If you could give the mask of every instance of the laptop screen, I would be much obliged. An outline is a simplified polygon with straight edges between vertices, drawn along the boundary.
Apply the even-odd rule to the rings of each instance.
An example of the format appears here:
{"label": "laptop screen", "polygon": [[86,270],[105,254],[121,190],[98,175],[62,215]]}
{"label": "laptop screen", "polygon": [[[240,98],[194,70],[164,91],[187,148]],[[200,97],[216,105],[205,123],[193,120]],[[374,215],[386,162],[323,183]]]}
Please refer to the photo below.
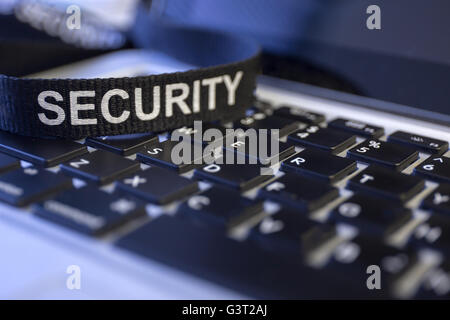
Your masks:
{"label": "laptop screen", "polygon": [[450,117],[450,0],[338,0],[219,0],[215,1],[201,0],[182,1],[178,0],[159,1],[154,0],[153,7],[160,14],[175,21],[197,26],[237,33],[255,38],[264,46],[264,72],[269,75],[348,93],[380,102],[388,102],[390,107],[401,106],[414,107],[418,114],[448,124]]}

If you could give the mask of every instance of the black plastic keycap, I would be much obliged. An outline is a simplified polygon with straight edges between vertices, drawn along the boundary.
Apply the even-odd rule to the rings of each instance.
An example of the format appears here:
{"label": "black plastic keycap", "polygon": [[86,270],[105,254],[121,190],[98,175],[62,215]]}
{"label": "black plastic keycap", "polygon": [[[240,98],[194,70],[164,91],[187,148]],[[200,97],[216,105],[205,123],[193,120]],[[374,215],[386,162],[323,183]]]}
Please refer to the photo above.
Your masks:
{"label": "black plastic keycap", "polygon": [[279,137],[282,137],[296,131],[299,127],[299,122],[295,121],[295,120],[283,118],[275,116],[270,116],[262,112],[258,112],[252,115],[235,122],[234,125],[235,128],[242,128],[246,129],[251,128],[258,130],[259,129],[275,129],[279,130]]}
{"label": "black plastic keycap", "polygon": [[339,153],[356,143],[356,136],[340,131],[332,129],[326,128],[321,128],[318,126],[310,126],[305,129],[302,129],[288,136],[288,141],[295,145],[297,145],[322,149],[326,151],[331,152],[335,154]]}
{"label": "black plastic keycap", "polygon": [[[199,127],[186,127],[186,126],[173,130],[170,134],[170,140],[178,141],[185,140],[189,142],[195,142],[204,144],[208,144],[214,141],[219,142],[228,135],[229,135],[231,131],[226,129],[225,127],[219,124],[215,123],[201,123]],[[214,138],[210,137],[211,134]]]}
{"label": "black plastic keycap", "polygon": [[450,184],[442,184],[437,188],[424,199],[422,203],[422,208],[430,210],[433,212],[437,212],[446,214],[450,216]]}
{"label": "black plastic keycap", "polygon": [[371,234],[381,239],[385,236],[396,230],[400,226],[412,218],[412,213],[395,202],[370,196],[363,194],[355,194],[343,202],[331,212],[329,219],[336,223],[344,223],[356,226],[363,234]]}
{"label": "black plastic keycap", "polygon": [[357,165],[355,161],[345,158],[339,157],[318,149],[309,148],[283,161],[281,169],[287,172],[291,171],[300,174],[322,179],[333,183],[345,177],[357,169]]}
{"label": "black plastic keycap", "polygon": [[32,163],[39,166],[50,167],[57,165],[68,160],[79,156],[87,152],[87,148],[81,144],[72,141],[60,139],[44,139],[21,136],[2,131],[0,131],[0,151],[7,154]]}
{"label": "black plastic keycap", "polygon": [[33,211],[36,215],[40,217],[79,232],[90,235],[99,235],[123,224],[130,220],[146,213],[144,203],[125,195],[118,193],[109,194],[94,187],[89,186],[78,189],[67,191],[53,198],[42,202],[34,206]]}
{"label": "black plastic keycap", "polygon": [[61,165],[62,172],[71,176],[90,181],[101,185],[110,183],[117,179],[136,171],[141,167],[139,163],[106,151],[99,150],[85,155],[79,158],[72,160]]}
{"label": "black plastic keycap", "polygon": [[221,228],[230,229],[249,219],[263,210],[262,202],[250,200],[241,196],[240,193],[232,189],[222,188],[214,186],[206,191],[192,196],[180,206],[178,210],[179,214],[208,225]]}
{"label": "black plastic keycap", "polygon": [[152,167],[146,170],[137,172],[134,174],[124,178],[117,182],[117,187],[122,190],[148,202],[159,204],[166,204],[176,200],[179,200],[194,193],[198,190],[198,183],[182,177],[171,171],[156,167]]}
{"label": "black plastic keycap", "polygon": [[255,164],[217,164],[213,163],[194,170],[194,176],[198,179],[205,180],[216,183],[223,186],[227,186],[242,191],[246,191],[264,182],[273,177],[271,170]]}
{"label": "black plastic keycap", "polygon": [[348,181],[348,187],[354,191],[367,193],[370,195],[383,197],[397,201],[404,202],[410,199],[417,194],[424,188],[425,184],[424,180],[414,176],[404,174],[377,166],[372,165]]}
{"label": "black plastic keycap", "polygon": [[317,113],[307,110],[295,107],[283,106],[274,111],[274,115],[291,119],[297,120],[297,121],[309,124],[318,124],[325,121],[325,115]]}
{"label": "black plastic keycap", "polygon": [[154,141],[158,141],[158,136],[154,134],[129,134],[131,135],[108,136],[93,138],[86,138],[86,144],[92,147],[101,149],[119,154],[119,155],[128,156],[135,153],[148,144]]}
{"label": "black plastic keycap", "polygon": [[0,154],[0,174],[1,174],[5,172],[20,168],[20,162],[18,159],[8,156],[9,155]]}
{"label": "black plastic keycap", "polygon": [[328,123],[328,127],[338,130],[346,131],[360,136],[371,138],[378,138],[385,134],[383,128],[358,121],[340,118],[338,118]]}
{"label": "black plastic keycap", "polygon": [[449,147],[449,142],[436,139],[414,134],[402,131],[396,131],[387,138],[391,142],[407,145],[414,148],[419,149],[425,152],[434,154],[439,155],[447,151]]}
{"label": "black plastic keycap", "polygon": [[448,301],[450,298],[450,259],[446,258],[440,265],[427,272],[417,293],[415,298],[420,299],[444,299]]}
{"label": "black plastic keycap", "polygon": [[428,179],[446,183],[450,183],[450,158],[442,156],[440,157],[436,157],[432,156],[414,169],[415,174],[422,176]]}
{"label": "black plastic keycap", "polygon": [[[207,146],[203,147],[201,144],[181,142],[168,140],[161,142],[155,142],[147,146],[138,153],[137,154],[137,160],[147,164],[155,165],[164,168],[173,170],[179,173],[184,173],[193,169],[203,164],[203,157],[205,149]],[[186,154],[180,150],[187,150]],[[210,150],[213,151],[214,147]]]}
{"label": "black plastic keycap", "polygon": [[339,190],[323,182],[302,176],[292,173],[286,173],[285,175],[264,187],[258,193],[259,197],[282,204],[303,212],[307,212],[315,210],[323,206],[338,197],[339,193]]}
{"label": "black plastic keycap", "polygon": [[411,242],[418,245],[432,248],[443,252],[447,257],[450,252],[450,217],[445,215],[439,214],[432,214],[428,219],[418,226],[416,228],[411,236]]}
{"label": "black plastic keycap", "polygon": [[20,169],[9,172],[0,176],[0,200],[16,206],[25,206],[72,187],[72,180],[60,174],[56,174],[43,169],[32,167],[27,167],[29,168]]}
{"label": "black plastic keycap", "polygon": [[[234,139],[229,139],[225,141],[224,149],[224,153],[228,152],[225,156],[234,156],[236,163],[240,163],[245,162],[253,164],[268,165],[272,165],[280,162],[284,160],[295,153],[295,147],[289,144],[281,142],[269,134],[251,136],[246,136],[234,137]],[[237,162],[240,156],[242,162]]]}
{"label": "black plastic keycap", "polygon": [[400,171],[404,169],[418,159],[419,155],[418,151],[408,147],[398,145],[393,143],[376,140],[367,140],[348,151],[347,154],[349,158],[372,164],[377,164]]}
{"label": "black plastic keycap", "polygon": [[[415,263],[416,259],[415,255],[411,252],[398,249],[384,244],[382,239],[378,237],[361,234],[349,241],[343,243],[336,247],[327,264],[321,270],[325,273],[330,273],[338,277],[345,273],[352,275],[352,284],[357,286],[361,291],[365,290],[380,294],[380,297],[401,298],[395,295],[394,284],[394,280]],[[375,270],[379,270],[380,277],[375,280],[369,276],[374,274]],[[378,290],[375,285],[379,285]],[[372,288],[370,291],[369,286]]]}
{"label": "black plastic keycap", "polygon": [[319,224],[308,218],[306,214],[294,211],[294,210],[283,208],[274,214],[264,217],[256,226],[251,229],[248,239],[255,242],[258,245],[277,254],[285,254],[287,253],[301,256],[302,251],[301,242],[303,235],[317,225]]}

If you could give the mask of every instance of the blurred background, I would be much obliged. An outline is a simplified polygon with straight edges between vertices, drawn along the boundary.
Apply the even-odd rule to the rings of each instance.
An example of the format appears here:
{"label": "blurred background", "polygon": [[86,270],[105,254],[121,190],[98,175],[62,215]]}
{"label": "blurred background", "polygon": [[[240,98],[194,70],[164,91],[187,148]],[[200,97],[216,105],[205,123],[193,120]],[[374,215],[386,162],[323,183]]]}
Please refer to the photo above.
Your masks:
{"label": "blurred background", "polygon": [[[135,19],[137,10],[144,11],[149,18],[167,23],[232,33],[256,40],[263,47],[263,72],[267,75],[409,106],[417,107],[446,114],[450,113],[448,102],[448,84],[450,80],[450,23],[448,17],[450,10],[450,0],[276,0],[131,0],[1,0],[0,10],[3,14],[0,20],[0,73],[22,76],[52,67],[119,49],[136,47],[130,34],[153,32],[140,28]],[[76,4],[81,8],[83,29],[66,33],[63,20],[67,17],[66,7]],[[368,15],[365,9],[374,3],[381,8],[381,30],[370,30],[365,26]],[[38,10],[40,4],[60,9],[59,17],[53,10]],[[80,39],[90,39],[89,45],[80,44]],[[77,31],[81,34],[76,41],[72,41]],[[44,32],[38,30],[40,25]]]}

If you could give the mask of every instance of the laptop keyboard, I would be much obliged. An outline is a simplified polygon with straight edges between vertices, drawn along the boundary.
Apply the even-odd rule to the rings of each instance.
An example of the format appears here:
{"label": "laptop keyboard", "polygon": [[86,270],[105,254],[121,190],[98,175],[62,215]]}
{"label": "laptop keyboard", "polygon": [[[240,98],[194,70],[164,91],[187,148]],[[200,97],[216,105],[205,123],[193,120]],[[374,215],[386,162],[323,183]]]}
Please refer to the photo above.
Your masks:
{"label": "laptop keyboard", "polygon": [[[32,211],[36,217],[101,241],[125,226],[139,220],[138,226],[114,238],[114,246],[232,289],[242,294],[258,298],[447,298],[450,293],[450,158],[446,157],[449,142],[401,131],[386,136],[382,124],[366,124],[353,119],[327,119],[325,115],[287,106],[275,108],[265,101],[257,101],[246,117],[232,123],[208,125],[223,132],[225,127],[267,129],[269,138],[273,129],[280,129],[279,163],[269,167],[270,157],[256,159],[259,164],[196,163],[198,156],[192,155],[192,164],[174,164],[170,156],[176,144],[167,139],[169,134],[152,134],[91,138],[77,142],[28,138],[0,132],[0,201]],[[369,290],[367,286],[367,268],[374,265],[382,269],[382,290]],[[248,146],[242,141],[236,145],[224,145],[222,152],[251,159]],[[180,128],[177,133],[191,135],[201,155],[208,144],[197,142],[192,128]],[[148,214],[148,205],[159,210],[157,215]]]}

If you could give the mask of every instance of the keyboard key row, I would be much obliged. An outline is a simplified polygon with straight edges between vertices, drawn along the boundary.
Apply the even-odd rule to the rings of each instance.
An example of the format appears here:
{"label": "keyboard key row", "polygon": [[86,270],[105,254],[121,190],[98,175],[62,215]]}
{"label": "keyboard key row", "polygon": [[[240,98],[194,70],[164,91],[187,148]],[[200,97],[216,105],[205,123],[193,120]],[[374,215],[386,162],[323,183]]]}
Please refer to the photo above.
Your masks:
{"label": "keyboard key row", "polygon": [[117,242],[117,246],[143,256],[234,290],[252,297],[261,298],[301,298],[307,293],[308,297],[334,297],[370,295],[370,291],[366,289],[360,293],[353,290],[351,281],[342,277],[330,277],[322,272],[308,267],[301,262],[299,254],[292,254],[278,257],[274,263],[274,256],[272,251],[260,247],[252,241],[236,241],[228,238],[214,229],[191,223],[189,220],[176,217],[161,216],[122,238]]}

